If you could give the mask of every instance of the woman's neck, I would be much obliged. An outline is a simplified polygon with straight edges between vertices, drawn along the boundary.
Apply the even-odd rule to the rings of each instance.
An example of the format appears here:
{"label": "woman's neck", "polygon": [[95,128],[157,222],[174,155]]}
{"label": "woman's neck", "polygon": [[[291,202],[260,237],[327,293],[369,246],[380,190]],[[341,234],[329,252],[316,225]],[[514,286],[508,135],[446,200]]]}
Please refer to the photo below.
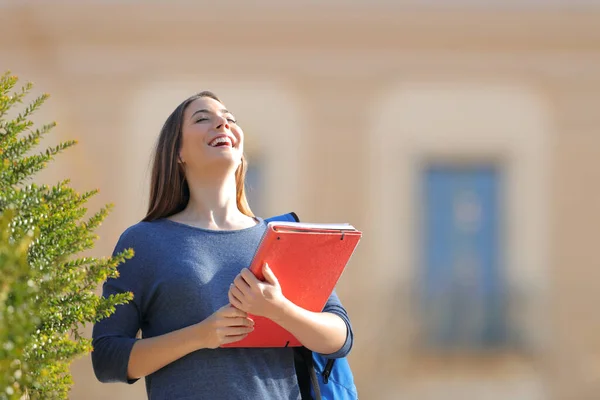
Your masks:
{"label": "woman's neck", "polygon": [[217,177],[192,177],[188,178],[188,184],[190,191],[190,199],[185,209],[181,212],[171,217],[170,219],[196,226],[211,229],[237,229],[244,228],[257,224],[254,219],[245,215],[239,210],[237,205],[235,176],[229,173],[227,177],[220,179]]}

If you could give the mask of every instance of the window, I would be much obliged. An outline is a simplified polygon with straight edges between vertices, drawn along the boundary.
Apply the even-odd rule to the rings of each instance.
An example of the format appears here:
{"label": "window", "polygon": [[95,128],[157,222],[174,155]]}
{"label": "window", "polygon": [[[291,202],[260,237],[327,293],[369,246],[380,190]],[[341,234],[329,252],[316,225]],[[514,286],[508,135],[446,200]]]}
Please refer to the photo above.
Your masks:
{"label": "window", "polygon": [[266,219],[269,216],[265,216],[266,209],[265,198],[265,186],[263,168],[260,157],[253,157],[249,159],[245,182],[246,192],[249,204],[251,209],[255,215]]}
{"label": "window", "polygon": [[426,348],[434,350],[483,350],[505,346],[507,339],[506,299],[500,252],[501,215],[499,206],[501,190],[501,181],[497,170],[493,165],[471,166],[431,165],[422,172],[421,180],[423,189],[421,265],[419,269],[419,300],[422,331],[422,339]]}

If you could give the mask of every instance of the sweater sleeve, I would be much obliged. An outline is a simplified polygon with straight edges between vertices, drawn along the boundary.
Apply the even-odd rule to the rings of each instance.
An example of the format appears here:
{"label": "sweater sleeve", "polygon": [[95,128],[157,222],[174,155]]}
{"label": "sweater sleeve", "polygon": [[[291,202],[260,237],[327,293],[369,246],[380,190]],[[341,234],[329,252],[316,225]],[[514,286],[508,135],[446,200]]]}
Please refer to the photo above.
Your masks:
{"label": "sweater sleeve", "polygon": [[346,340],[344,344],[341,349],[334,353],[330,354],[323,354],[324,357],[332,359],[346,357],[350,352],[353,345],[353,339],[354,339],[352,327],[348,315],[339,298],[334,289],[334,291],[329,298],[322,312],[328,312],[334,314],[338,316],[345,322],[347,330]]}
{"label": "sweater sleeve", "polygon": [[127,373],[130,354],[136,340],[136,336],[140,328],[142,316],[143,280],[142,274],[143,270],[138,253],[141,253],[139,246],[135,246],[132,233],[128,229],[121,236],[112,255],[119,253],[128,248],[134,248],[135,255],[118,266],[119,277],[109,279],[104,283],[102,296],[107,297],[113,294],[128,292],[132,292],[134,297],[129,303],[116,306],[116,311],[107,318],[100,320],[94,325],[92,337],[93,350],[91,355],[94,372],[98,380],[102,382],[126,382],[132,384],[138,379],[128,379]]}

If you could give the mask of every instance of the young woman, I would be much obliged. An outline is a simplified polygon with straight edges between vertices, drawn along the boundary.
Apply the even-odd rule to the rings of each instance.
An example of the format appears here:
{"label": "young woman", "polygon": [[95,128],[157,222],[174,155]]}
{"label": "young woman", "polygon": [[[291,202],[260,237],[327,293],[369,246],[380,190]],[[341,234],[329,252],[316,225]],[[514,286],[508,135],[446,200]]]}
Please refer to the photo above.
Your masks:
{"label": "young woman", "polygon": [[[283,296],[277,280],[267,265],[263,268],[266,282],[259,282],[247,268],[266,228],[266,221],[253,215],[246,199],[244,185],[246,162],[243,154],[244,134],[232,114],[213,93],[203,92],[189,98],[177,107],[164,124],[157,143],[152,174],[149,210],[144,220],[128,228],[121,236],[115,248],[115,254],[127,248],[134,248],[136,256],[119,266],[120,277],[104,282],[103,296],[129,291],[134,293],[134,301],[116,308],[116,313],[94,325],[92,359],[95,373],[100,382],[133,382],[145,376],[148,398],[153,400],[220,399],[300,399],[300,393],[294,367],[293,349],[287,348],[220,348],[221,345],[241,340],[253,331],[253,322],[246,313],[270,318],[295,335],[307,348],[332,358],[346,357],[352,347],[353,335],[348,316],[334,292],[322,313],[309,312],[293,304]],[[142,340],[135,337],[141,328]]]}

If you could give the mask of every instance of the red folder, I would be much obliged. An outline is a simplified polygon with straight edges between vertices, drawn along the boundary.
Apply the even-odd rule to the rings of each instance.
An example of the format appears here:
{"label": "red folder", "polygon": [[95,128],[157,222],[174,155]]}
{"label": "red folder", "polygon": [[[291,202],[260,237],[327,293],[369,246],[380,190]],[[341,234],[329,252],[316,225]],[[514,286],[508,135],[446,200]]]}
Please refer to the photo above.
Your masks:
{"label": "red folder", "polygon": [[[265,280],[261,270],[266,261],[281,285],[283,295],[293,303],[305,309],[315,312],[322,311],[363,234],[348,224],[314,224],[291,222],[270,222],[249,269],[261,280]],[[293,335],[268,318],[250,315],[255,323],[253,332],[240,341],[222,346],[224,347],[294,347],[302,345]]]}

